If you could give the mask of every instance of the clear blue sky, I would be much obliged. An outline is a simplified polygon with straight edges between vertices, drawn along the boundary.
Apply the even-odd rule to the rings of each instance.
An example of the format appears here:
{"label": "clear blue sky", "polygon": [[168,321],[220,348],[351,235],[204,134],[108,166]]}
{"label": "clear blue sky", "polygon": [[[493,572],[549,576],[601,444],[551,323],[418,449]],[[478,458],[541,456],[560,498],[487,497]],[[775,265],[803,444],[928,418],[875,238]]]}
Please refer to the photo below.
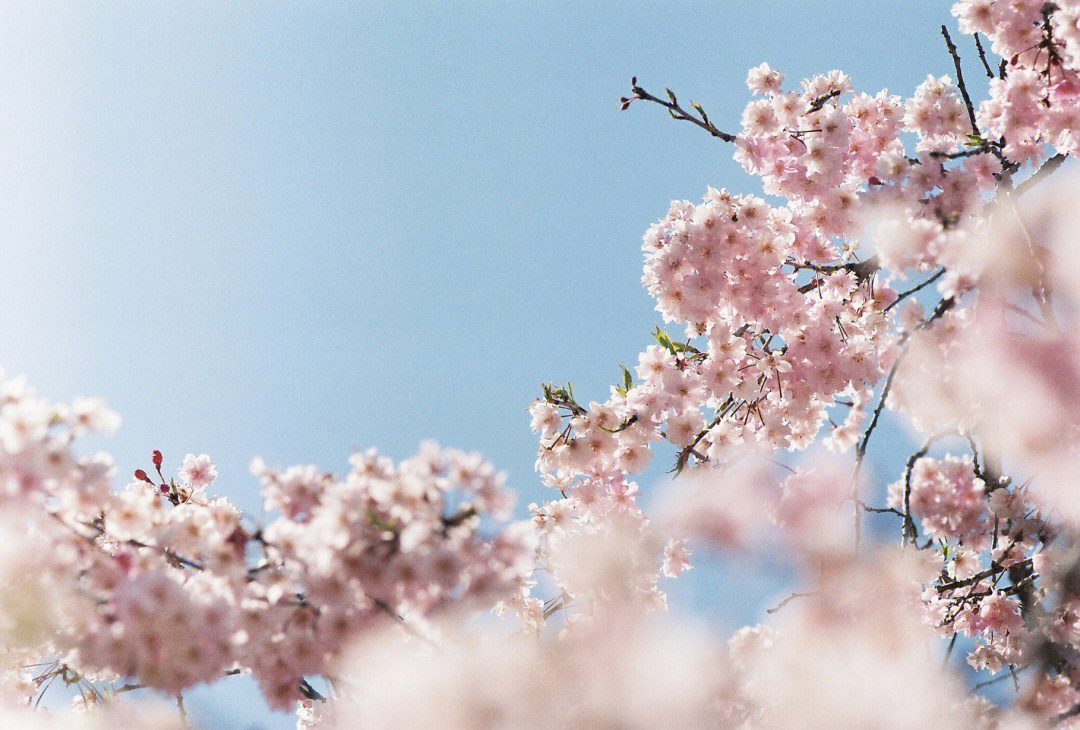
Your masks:
{"label": "clear blue sky", "polygon": [[[150,449],[161,448],[174,469],[185,452],[210,453],[218,463],[220,489],[249,511],[260,505],[247,465],[256,453],[272,464],[313,463],[341,472],[352,448],[373,445],[400,459],[425,438],[482,452],[508,473],[525,503],[546,497],[533,472],[535,443],[525,411],[543,379],[572,380],[580,397],[602,399],[621,362],[632,363],[658,319],[641,284],[640,234],[677,198],[699,199],[708,185],[755,193],[760,188],[732,162],[730,148],[642,103],[621,114],[616,105],[634,73],[649,90],[670,86],[684,99],[700,101],[720,127],[734,129],[746,99],[745,70],[766,60],[792,81],[836,67],[848,71],[858,89],[909,94],[927,73],[953,73],[937,28],[948,17],[949,2],[757,2],[602,3],[171,3],[5,4],[0,40],[0,362],[54,398],[101,394],[124,416],[124,428],[106,444],[125,473],[147,465]],[[673,590],[673,601],[744,619],[774,587],[746,566],[698,576]],[[292,717],[268,715],[253,702],[228,710],[237,687],[251,695],[239,678],[225,690],[197,693],[203,716],[228,729],[291,727]],[[874,463],[891,475],[902,457],[885,447]],[[978,79],[973,48],[961,38],[971,80]]]}

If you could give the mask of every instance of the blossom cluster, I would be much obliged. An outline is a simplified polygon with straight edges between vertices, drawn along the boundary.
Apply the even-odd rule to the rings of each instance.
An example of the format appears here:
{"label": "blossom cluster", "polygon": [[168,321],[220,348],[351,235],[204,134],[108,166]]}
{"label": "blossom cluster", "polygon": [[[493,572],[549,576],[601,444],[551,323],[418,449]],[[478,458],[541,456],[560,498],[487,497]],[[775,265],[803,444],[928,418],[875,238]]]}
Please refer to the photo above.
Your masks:
{"label": "blossom cluster", "polygon": [[986,547],[986,522],[991,513],[987,503],[985,483],[975,473],[971,460],[949,456],[942,460],[926,458],[918,459],[905,479],[890,486],[888,505],[895,509],[908,511],[912,515],[920,518],[924,533],[945,540],[956,539],[963,542],[966,538],[971,548]]}
{"label": "blossom cluster", "polygon": [[[649,464],[651,444],[665,439],[679,450],[677,467],[714,460],[727,448],[744,444],[778,450],[806,448],[827,424],[827,444],[841,452],[855,446],[872,390],[891,366],[904,327],[918,326],[926,317],[914,300],[897,308],[901,295],[890,283],[916,273],[952,266],[940,283],[950,297],[971,289],[973,273],[959,253],[986,211],[986,194],[1017,166],[1002,155],[999,142],[976,135],[957,87],[946,77],[929,77],[907,101],[883,91],[875,96],[853,92],[849,77],[838,71],[804,80],[801,91],[784,91],[782,75],[765,64],[749,72],[748,87],[762,98],[751,101],[743,112],[741,133],[733,136],[736,159],[783,205],[711,188],[703,203],[673,202],[667,216],[644,234],[645,284],[664,320],[684,326],[681,337],[658,329],[632,376],[628,370],[607,401],[581,406],[570,389],[550,386],[532,408],[533,427],[540,435],[539,469],[562,478],[614,470],[637,474]],[[861,245],[870,223],[875,255],[867,257]],[[909,137],[917,141],[911,154],[904,147]]]}
{"label": "blossom cluster", "polygon": [[348,642],[391,626],[418,634],[438,632],[450,619],[492,606],[523,588],[533,566],[534,541],[529,523],[504,524],[513,502],[504,477],[478,456],[425,443],[418,454],[397,464],[373,451],[353,455],[350,470],[343,478],[308,466],[275,471],[256,461],[255,470],[263,483],[267,506],[282,513],[262,526],[252,524],[227,500],[207,494],[218,474],[207,455],[185,457],[177,479],[164,476],[162,454],[154,452],[152,475],[141,469],[123,490],[111,489],[115,468],[107,455],[77,456],[72,442],[83,432],[114,430],[119,419],[99,401],[79,400],[69,407],[40,400],[21,378],[0,381],[0,515],[3,591],[0,601],[0,637],[11,682],[26,682],[20,667],[37,667],[31,683],[40,690],[57,677],[82,688],[91,703],[110,696],[115,680],[177,696],[189,687],[239,673],[251,673],[271,707],[288,710],[300,699],[317,695],[306,677],[326,676],[332,660]]}
{"label": "blossom cluster", "polygon": [[1080,56],[1076,53],[1080,45],[1080,9],[1073,2],[1047,2],[1043,0],[1018,0],[1014,2],[994,2],[990,0],[965,0],[952,8],[964,33],[984,33],[991,41],[991,50],[1002,58],[1007,72],[990,81],[990,97],[978,108],[978,119],[986,132],[1004,140],[1003,151],[1012,162],[1023,163],[1039,160],[1045,145],[1051,145],[1061,152],[1071,155],[1079,151],[1080,110],[1077,105],[1080,92]]}
{"label": "blossom cluster", "polygon": [[[165,476],[160,452],[120,490],[110,457],[79,455],[72,442],[89,431],[112,432],[119,420],[97,399],[60,406],[38,398],[22,378],[0,380],[0,638],[6,654],[1,714],[57,680],[78,689],[88,728],[126,721],[119,695],[144,686],[177,697],[194,685],[248,672],[274,709],[300,704],[299,727],[344,730],[363,727],[906,727],[1011,728],[1080,727],[1080,505],[1074,480],[1080,461],[1080,186],[1037,187],[1080,147],[1080,0],[963,0],[951,8],[989,80],[989,97],[976,104],[963,78],[960,51],[942,28],[956,77],[930,75],[908,96],[860,92],[840,70],[805,79],[795,91],[767,63],[750,70],[738,132],[723,133],[696,104],[694,114],[635,85],[631,101],[657,103],[724,141],[767,198],[710,188],[701,203],[678,201],[643,235],[644,283],[664,324],[603,400],[579,401],[572,387],[548,384],[528,410],[540,442],[536,466],[554,498],[529,507],[531,522],[508,523],[513,502],[501,475],[479,456],[428,444],[399,464],[373,451],[354,454],[340,477],[308,464],[278,470],[253,461],[270,519],[257,524],[212,491],[219,475],[209,455],[185,456],[175,479]],[[665,615],[664,582],[693,569],[692,555],[717,551],[782,562],[800,585],[759,623],[730,637]],[[891,414],[923,439],[891,486],[876,490],[863,464],[876,428]],[[675,452],[674,479],[645,510],[636,481],[665,443]],[[963,688],[962,669],[1013,680],[1014,697],[998,706]],[[512,629],[466,620],[485,609],[516,616]],[[328,702],[311,680],[330,680],[338,697]],[[902,544],[894,549],[876,544],[885,530]]]}
{"label": "blossom cluster", "polygon": [[[642,611],[641,600],[627,593],[592,612],[575,614],[560,634],[522,642],[485,631],[431,650],[391,641],[361,644],[342,664],[341,673],[356,678],[357,692],[328,705],[308,704],[301,727],[323,730],[355,730],[362,727],[533,728],[564,727],[678,728],[911,727],[935,723],[954,728],[1025,727],[1029,719],[1021,709],[1003,713],[964,692],[957,678],[943,671],[930,632],[917,613],[919,583],[927,578],[929,564],[913,555],[882,551],[836,554],[824,569],[810,575],[806,592],[765,623],[741,629],[727,640],[704,626]],[[620,555],[605,553],[604,566],[611,570],[593,590],[603,592],[637,569],[630,550]]]}
{"label": "blossom cluster", "polygon": [[[576,502],[575,484],[643,472],[661,441],[675,448],[676,496],[659,514],[659,530],[672,537],[665,555],[689,541],[745,551],[776,524],[788,549],[821,566],[859,545],[860,520],[869,513],[897,520],[901,541],[933,564],[905,606],[934,632],[966,647],[967,664],[981,672],[1032,670],[1019,696],[1024,709],[1065,724],[1080,714],[1075,548],[1080,544],[1080,504],[1074,489],[1080,442],[1080,280],[1075,185],[1032,190],[1076,152],[1080,123],[1080,2],[969,0],[952,6],[962,32],[973,36],[982,69],[989,78],[989,99],[975,102],[963,77],[960,53],[944,26],[943,36],[957,76],[928,75],[909,97],[856,91],[849,76],[836,70],[804,81],[798,90],[787,90],[783,74],[764,63],[748,73],[749,101],[736,133],[721,132],[698,104],[684,110],[672,92],[663,100],[634,85],[622,108],[640,100],[660,104],[676,119],[690,121],[733,146],[734,157],[772,199],[710,189],[700,205],[678,200],[644,236],[644,283],[665,322],[683,327],[678,335],[658,328],[634,371],[625,370],[605,402],[579,403],[570,387],[548,385],[530,410],[540,443],[537,467],[564,498],[555,502],[569,515],[585,510]],[[878,421],[891,411],[925,438],[879,507],[873,507],[858,473]],[[789,477],[770,473],[769,463],[819,442],[838,452],[854,451],[854,469],[798,465]],[[942,449],[961,443],[962,456]]]}

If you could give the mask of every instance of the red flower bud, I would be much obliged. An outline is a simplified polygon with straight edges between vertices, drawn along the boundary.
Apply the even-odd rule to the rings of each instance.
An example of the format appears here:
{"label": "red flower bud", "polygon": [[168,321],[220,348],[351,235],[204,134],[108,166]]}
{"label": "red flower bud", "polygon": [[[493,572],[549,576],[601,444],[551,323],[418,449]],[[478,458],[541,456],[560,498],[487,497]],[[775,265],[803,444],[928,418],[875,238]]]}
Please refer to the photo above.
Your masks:
{"label": "red flower bud", "polygon": [[129,574],[134,566],[133,556],[125,552],[121,552],[114,555],[113,558],[115,562],[124,574]]}
{"label": "red flower bud", "polygon": [[160,469],[162,462],[162,453],[158,450],[154,450],[152,453],[152,457],[155,468]]}
{"label": "red flower bud", "polygon": [[150,484],[153,484],[145,471],[141,469],[137,469],[134,474],[136,479]]}

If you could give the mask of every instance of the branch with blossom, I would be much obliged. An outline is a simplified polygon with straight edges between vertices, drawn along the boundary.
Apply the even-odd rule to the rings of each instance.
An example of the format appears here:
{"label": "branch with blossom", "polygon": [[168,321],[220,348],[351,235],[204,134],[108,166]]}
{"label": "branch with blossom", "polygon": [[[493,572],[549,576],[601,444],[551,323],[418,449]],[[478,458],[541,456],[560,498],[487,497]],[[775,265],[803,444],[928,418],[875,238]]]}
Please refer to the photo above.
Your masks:
{"label": "branch with blossom", "polygon": [[[127,695],[153,689],[180,711],[140,716],[142,726],[177,727],[187,722],[183,693],[193,686],[250,673],[273,708],[298,706],[300,728],[746,727],[1080,727],[1080,368],[1080,183],[1041,184],[1080,152],[1080,1],[964,0],[951,7],[961,33],[972,35],[990,90],[978,101],[963,79],[963,59],[946,25],[941,32],[955,77],[929,75],[909,97],[861,91],[838,69],[786,88],[783,74],[764,63],[748,73],[749,100],[736,133],[720,130],[700,105],[649,93],[634,80],[622,108],[643,100],[731,145],[733,156],[770,198],[708,187],[702,202],[677,201],[643,234],[644,284],[664,322],[603,399],[578,398],[572,386],[546,383],[529,411],[539,442],[536,466],[554,498],[529,507],[531,523],[508,522],[512,499],[501,475],[479,456],[428,444],[398,465],[373,451],[354,454],[343,477],[306,464],[275,470],[256,459],[267,515],[256,523],[211,491],[220,477],[209,455],[188,455],[171,477],[160,452],[119,491],[108,456],[79,457],[72,444],[86,432],[115,430],[119,420],[97,399],[58,405],[39,399],[21,378],[0,380],[0,642],[6,650],[0,705],[19,727],[53,728],[52,719],[31,709],[57,683],[77,692],[82,727],[117,727],[132,722]],[[665,583],[694,568],[694,555],[714,552],[783,564],[798,584],[756,624],[728,636],[666,616]],[[889,419],[923,435],[892,484],[876,483],[865,464]],[[635,481],[664,443],[675,453],[672,478],[645,510]],[[983,695],[1001,676],[1013,681],[1009,697]],[[510,617],[509,627],[475,620],[490,612]],[[865,513],[887,527],[866,530]]]}

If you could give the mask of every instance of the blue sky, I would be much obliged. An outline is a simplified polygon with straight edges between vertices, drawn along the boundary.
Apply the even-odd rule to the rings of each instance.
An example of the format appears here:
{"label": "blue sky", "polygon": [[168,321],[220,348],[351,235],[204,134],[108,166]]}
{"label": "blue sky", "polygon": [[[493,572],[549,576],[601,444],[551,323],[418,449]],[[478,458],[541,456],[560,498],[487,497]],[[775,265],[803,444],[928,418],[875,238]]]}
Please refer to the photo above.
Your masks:
{"label": "blue sky", "polygon": [[[947,2],[757,2],[714,3],[111,3],[7,5],[0,29],[0,310],[0,362],[9,372],[24,373],[49,397],[100,394],[125,417],[123,429],[106,443],[124,474],[148,465],[150,449],[161,448],[173,469],[186,452],[212,454],[221,474],[217,487],[251,512],[261,504],[247,464],[256,453],[272,464],[312,463],[341,472],[352,449],[373,445],[401,459],[424,437],[482,452],[508,473],[524,504],[546,497],[533,471],[535,444],[525,411],[543,380],[572,381],[580,397],[602,399],[621,362],[632,363],[659,319],[641,285],[640,236],[674,198],[700,199],[707,185],[757,193],[760,188],[731,161],[731,148],[641,103],[620,114],[617,103],[635,73],[646,88],[700,101],[720,127],[733,130],[746,99],[745,70],[766,60],[790,81],[838,67],[848,72],[859,89],[909,94],[927,73],[953,74],[937,27],[950,19]],[[756,575],[755,565],[704,573],[673,590],[673,599],[703,612],[746,619],[776,585]],[[290,727],[292,718],[269,716],[251,700],[240,713],[226,705],[243,679],[224,690],[200,693],[204,715],[222,728]],[[902,462],[898,431],[885,430],[870,463],[891,478]],[[970,80],[979,79],[972,44],[961,38]]]}

